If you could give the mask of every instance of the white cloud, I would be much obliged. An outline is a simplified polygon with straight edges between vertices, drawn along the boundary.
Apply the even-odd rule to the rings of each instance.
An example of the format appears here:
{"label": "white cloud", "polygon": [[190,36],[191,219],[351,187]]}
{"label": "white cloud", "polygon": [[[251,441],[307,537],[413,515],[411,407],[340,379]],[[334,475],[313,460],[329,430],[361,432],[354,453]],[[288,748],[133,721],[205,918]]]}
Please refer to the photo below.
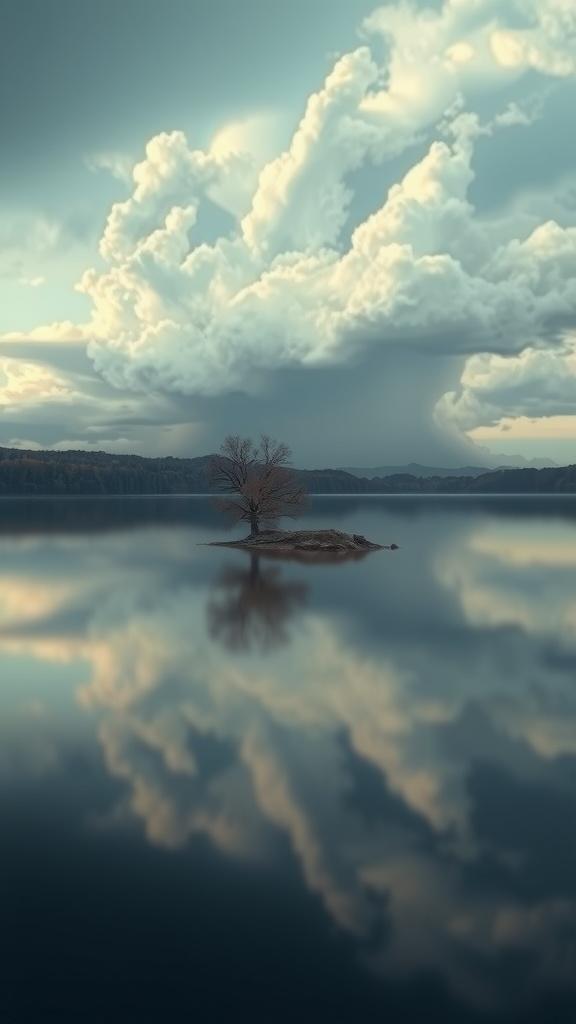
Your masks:
{"label": "white cloud", "polygon": [[[439,419],[455,424],[462,430],[473,430],[478,427],[498,425],[505,419],[511,427],[515,419],[573,415],[576,407],[576,342],[567,341],[561,348],[549,350],[530,348],[516,356],[508,357],[492,354],[480,354],[468,359],[459,391],[446,394],[436,408]],[[562,255],[559,251],[557,264],[552,255],[550,263],[560,267]],[[545,294],[548,299],[552,293],[553,281]],[[554,274],[552,265],[549,270]]]}
{"label": "white cloud", "polygon": [[[343,180],[346,174],[364,161],[371,144],[382,140],[381,133],[360,115],[359,107],[369,87],[377,81],[379,71],[368,48],[363,47],[340,58],[319,92],[312,95],[288,150],[265,167],[261,174],[250,212],[242,222],[243,234],[249,247],[273,256],[285,250],[316,248],[336,242],[345,219],[351,194]],[[391,147],[398,144],[390,138]]]}
{"label": "white cloud", "polygon": [[42,342],[75,342],[85,340],[85,331],[82,325],[76,324],[70,321],[59,321],[51,324],[40,326],[27,332],[19,331],[13,331],[2,334],[0,341],[5,342],[23,341]]}
{"label": "white cloud", "polygon": [[152,233],[172,209],[183,205],[189,208],[197,205],[201,196],[207,196],[233,214],[241,214],[247,205],[256,180],[256,163],[248,152],[239,152],[231,146],[222,146],[216,138],[216,149],[206,151],[190,149],[183,131],[158,134],[147,143],[145,159],[134,166],[132,176],[135,187],[132,196],[126,201],[113,205],[100,245],[101,256],[112,262],[120,262],[134,253],[140,243]]}
{"label": "white cloud", "polygon": [[21,410],[25,407],[43,402],[58,401],[72,401],[77,397],[71,389],[64,377],[39,364],[22,360],[0,358],[0,414],[13,409]]}
{"label": "white cloud", "polygon": [[229,122],[219,129],[211,141],[209,149],[216,160],[224,161],[232,155],[244,154],[262,165],[272,156],[276,140],[276,127],[275,118],[268,114],[261,114],[237,121]]}
{"label": "white cloud", "polygon": [[455,140],[437,142],[390,193],[384,205],[355,230],[347,252],[326,248],[287,252],[268,263],[240,237],[190,249],[189,232],[193,230],[197,206],[173,207],[162,225],[133,244],[130,256],[104,273],[88,272],[79,286],[95,304],[91,329],[97,337],[88,348],[98,368],[114,385],[210,393],[247,385],[258,371],[347,358],[364,345],[411,341],[460,353],[483,348],[512,353],[554,331],[558,318],[576,318],[576,291],[570,270],[576,250],[576,230],[548,222],[522,238],[497,243],[503,227],[477,221],[468,198],[474,139],[480,129],[475,118],[462,115],[452,125]]}

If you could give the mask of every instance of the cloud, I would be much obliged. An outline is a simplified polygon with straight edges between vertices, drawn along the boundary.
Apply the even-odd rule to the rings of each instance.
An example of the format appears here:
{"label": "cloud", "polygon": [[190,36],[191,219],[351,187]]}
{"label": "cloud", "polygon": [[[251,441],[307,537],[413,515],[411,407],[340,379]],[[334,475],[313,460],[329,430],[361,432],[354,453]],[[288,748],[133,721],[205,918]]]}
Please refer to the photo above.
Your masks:
{"label": "cloud", "polygon": [[120,152],[101,152],[92,154],[86,157],[85,162],[88,169],[94,173],[104,171],[109,173],[115,178],[125,184],[130,184],[132,179],[132,172],[135,161],[128,155]]}
{"label": "cloud", "polygon": [[232,156],[243,154],[258,164],[264,165],[273,153],[275,138],[275,118],[268,114],[260,114],[240,120],[227,123],[217,131],[212,140],[209,149],[216,160],[224,161]]}
{"label": "cloud", "polygon": [[576,316],[576,298],[570,270],[576,250],[576,230],[550,222],[534,229],[525,238],[497,244],[494,226],[476,221],[467,193],[472,180],[473,139],[480,129],[475,118],[460,116],[452,126],[455,140],[434,142],[427,153],[390,192],[383,206],[356,229],[346,252],[326,248],[280,254],[267,267],[242,238],[226,239],[188,251],[188,235],[195,223],[197,206],[172,207],[163,224],[138,244],[130,258],[102,275],[90,271],[80,287],[94,302],[94,314],[90,328],[98,337],[88,347],[98,369],[115,385],[139,388],[153,387],[185,393],[216,393],[238,387],[249,387],[259,373],[285,366],[314,365],[348,359],[368,345],[415,344],[458,353],[478,349],[515,352],[540,337],[555,339],[559,324]]}
{"label": "cloud", "polygon": [[12,342],[44,342],[48,343],[59,342],[76,342],[84,340],[85,334],[83,326],[69,321],[58,321],[48,325],[43,325],[26,332],[22,331],[13,331],[4,333],[0,339],[1,345]]}
{"label": "cloud", "polygon": [[[194,227],[204,196],[222,203],[222,190],[239,170],[229,159],[240,155],[220,139],[206,152],[190,150],[182,133],[163,134],[149,143],[146,160],[134,170],[135,194],[111,212],[101,249],[114,264],[106,273],[89,272],[80,286],[94,304],[89,351],[99,369],[114,385],[208,394],[258,386],[261,374],[278,368],[336,362],[354,357],[368,345],[410,344],[451,351],[519,351],[540,338],[555,340],[558,322],[575,318],[576,302],[569,271],[576,243],[576,231],[553,222],[533,225],[516,238],[513,221],[495,224],[479,219],[470,201],[475,139],[482,134],[530,125],[533,115],[509,100],[484,126],[474,114],[451,114],[444,126],[453,139],[437,141],[389,193],[383,205],[355,229],[347,247],[343,234],[353,196],[351,176],[366,161],[381,165],[422,137],[448,109],[472,103],[483,93],[498,91],[534,66],[547,76],[570,74],[566,53],[571,41],[562,14],[552,0],[543,11],[528,4],[508,4],[495,23],[512,24],[519,11],[533,24],[526,37],[510,26],[494,45],[494,4],[447,3],[439,14],[425,14],[407,6],[375,13],[364,25],[369,38],[384,32],[390,54],[382,66],[368,45],[340,57],[320,90],[311,97],[288,149],[262,169],[247,210],[233,233],[210,245],[194,242]],[[522,50],[513,63],[502,51],[513,42]],[[553,62],[550,48],[557,45],[563,57]],[[424,28],[413,47],[416,23]],[[238,218],[238,206],[229,203],[228,210]]]}
{"label": "cloud", "polygon": [[[437,414],[440,419],[457,425],[460,429],[473,431],[479,427],[500,425],[504,420],[515,434],[518,430],[515,420],[529,419],[533,420],[544,417],[573,416],[576,403],[576,343],[568,339],[565,345],[555,350],[529,348],[515,357],[506,357],[494,354],[481,354],[468,359],[459,390],[444,395],[437,408]],[[553,285],[551,280],[545,294],[546,301],[550,298]],[[558,266],[561,267],[561,253],[557,253]]]}
{"label": "cloud", "polygon": [[145,159],[135,165],[132,174],[134,189],[131,198],[112,207],[100,245],[101,254],[106,260],[119,262],[138,251],[139,244],[155,231],[160,221],[183,204],[190,210],[195,209],[201,196],[207,196],[234,215],[240,213],[247,203],[256,178],[256,166],[249,153],[236,150],[231,144],[225,145],[217,138],[213,149],[207,151],[191,149],[182,130],[158,134],[147,143]]}
{"label": "cloud", "polygon": [[366,46],[339,59],[320,91],[310,98],[303,118],[294,135],[289,149],[262,170],[250,212],[242,223],[243,236],[249,247],[274,255],[286,250],[316,248],[335,242],[346,218],[347,206],[351,196],[343,181],[345,174],[362,163],[370,148],[381,136],[359,112],[359,106],[368,89],[378,78],[378,68]]}
{"label": "cloud", "polygon": [[0,412],[13,409],[21,410],[28,405],[36,405],[40,401],[45,402],[70,400],[76,397],[69,388],[64,378],[34,363],[11,359],[0,359]]}
{"label": "cloud", "polygon": [[164,455],[167,448],[186,454],[197,445],[203,431],[202,422],[170,397],[141,395],[111,387],[96,374],[86,355],[83,342],[75,340],[79,331],[73,326],[59,325],[54,341],[46,330],[35,332],[36,340],[16,335],[0,344],[0,426],[3,437],[2,443],[12,447],[28,449],[79,449],[128,453],[140,451],[149,455]]}
{"label": "cloud", "polygon": [[[529,210],[507,209],[490,218],[477,212],[473,200],[477,146],[506,132],[530,132],[553,83],[575,76],[576,34],[574,11],[564,0],[446,0],[437,11],[405,3],[378,8],[363,24],[364,44],[340,57],[319,89],[311,95],[287,149],[272,159],[261,139],[266,123],[260,115],[222,128],[206,149],[193,148],[182,131],[161,132],[147,143],[145,158],[132,169],[131,196],[112,206],[99,247],[105,266],[85,271],[77,289],[91,301],[91,318],[77,328],[97,371],[114,387],[149,394],[209,396],[264,392],[272,373],[366,362],[368,352],[390,349],[488,359],[547,349],[551,365],[576,319],[576,291],[571,270],[576,254],[576,225],[558,206],[545,218],[534,203]],[[466,368],[461,392],[448,395],[438,408],[438,420],[460,429],[475,425],[480,412],[475,388],[466,383],[476,373],[473,360]],[[363,173],[382,183],[369,212],[356,217]],[[215,239],[205,227],[209,219],[220,225]],[[96,161],[113,167],[114,159],[101,155]]]}

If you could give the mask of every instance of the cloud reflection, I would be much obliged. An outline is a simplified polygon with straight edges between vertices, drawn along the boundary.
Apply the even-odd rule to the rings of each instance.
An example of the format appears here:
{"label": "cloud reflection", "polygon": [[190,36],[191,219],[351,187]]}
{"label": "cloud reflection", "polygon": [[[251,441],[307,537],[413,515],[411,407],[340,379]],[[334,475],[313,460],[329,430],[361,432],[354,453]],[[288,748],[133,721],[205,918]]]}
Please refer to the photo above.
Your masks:
{"label": "cloud reflection", "polygon": [[[0,651],[24,651],[39,658],[75,657],[88,667],[79,700],[100,717],[99,734],[107,770],[126,786],[118,818],[136,817],[152,844],[175,850],[201,834],[227,855],[276,863],[279,839],[298,861],[304,881],[339,927],[360,939],[365,961],[390,977],[434,970],[459,994],[480,1005],[499,1007],[515,994],[502,990],[499,964],[508,957],[526,957],[532,966],[523,992],[574,981],[573,957],[558,955],[566,936],[576,930],[576,885],[563,870],[562,824],[576,808],[576,693],[573,686],[576,652],[562,611],[576,599],[572,582],[553,545],[546,559],[550,523],[529,526],[538,558],[526,558],[527,537],[500,522],[469,514],[456,526],[441,519],[417,524],[427,540],[419,554],[419,587],[398,588],[386,577],[358,566],[367,602],[394,602],[396,617],[390,628],[385,614],[370,643],[361,641],[366,615],[343,580],[360,577],[330,576],[334,584],[323,590],[329,567],[299,567],[300,580],[276,566],[218,564],[226,555],[191,547],[186,531],[158,531],[152,536],[94,536],[89,545],[58,543],[40,536],[22,552],[14,550],[0,574],[3,588],[20,581],[0,634]],[[434,636],[415,630],[421,600],[434,601]],[[547,805],[547,842],[543,850],[539,816]],[[92,564],[99,565],[107,587],[95,586]],[[56,575],[60,582],[50,605],[49,582]]]}

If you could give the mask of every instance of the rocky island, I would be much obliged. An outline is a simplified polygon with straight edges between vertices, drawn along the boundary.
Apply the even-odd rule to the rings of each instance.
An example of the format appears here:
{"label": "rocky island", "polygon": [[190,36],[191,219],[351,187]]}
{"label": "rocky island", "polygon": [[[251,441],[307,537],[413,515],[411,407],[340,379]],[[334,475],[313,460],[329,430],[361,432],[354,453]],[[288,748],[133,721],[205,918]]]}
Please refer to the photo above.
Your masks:
{"label": "rocky island", "polygon": [[263,554],[289,557],[318,559],[325,556],[330,560],[341,558],[362,557],[371,551],[382,550],[397,550],[397,544],[381,545],[370,541],[362,535],[350,534],[334,529],[323,530],[302,530],[298,531],[264,530],[240,540],[212,542],[212,546],[219,546],[242,549]]}
{"label": "rocky island", "polygon": [[[211,479],[223,495],[216,503],[221,511],[236,521],[250,524],[250,535],[242,540],[213,542],[214,546],[222,546],[247,550],[252,556],[261,555],[317,561],[331,561],[362,557],[371,551],[383,549],[383,545],[376,544],[359,534],[349,534],[335,529],[291,531],[275,529],[271,526],[283,517],[296,518],[306,504],[306,493],[291,467],[291,452],[288,446],[263,434],[258,444],[249,438],[229,435],[221,446],[221,454],[211,461]],[[388,549],[396,549],[397,545],[391,544]]]}

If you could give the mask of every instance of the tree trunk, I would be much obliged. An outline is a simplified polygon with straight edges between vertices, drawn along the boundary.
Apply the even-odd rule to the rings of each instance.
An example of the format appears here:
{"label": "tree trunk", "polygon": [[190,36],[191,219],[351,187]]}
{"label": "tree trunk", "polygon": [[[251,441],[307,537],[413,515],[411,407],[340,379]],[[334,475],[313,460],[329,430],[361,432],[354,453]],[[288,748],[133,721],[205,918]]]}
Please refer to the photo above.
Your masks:
{"label": "tree trunk", "polygon": [[259,533],[259,525],[258,516],[255,514],[251,514],[250,518],[251,530],[251,537],[256,537]]}

